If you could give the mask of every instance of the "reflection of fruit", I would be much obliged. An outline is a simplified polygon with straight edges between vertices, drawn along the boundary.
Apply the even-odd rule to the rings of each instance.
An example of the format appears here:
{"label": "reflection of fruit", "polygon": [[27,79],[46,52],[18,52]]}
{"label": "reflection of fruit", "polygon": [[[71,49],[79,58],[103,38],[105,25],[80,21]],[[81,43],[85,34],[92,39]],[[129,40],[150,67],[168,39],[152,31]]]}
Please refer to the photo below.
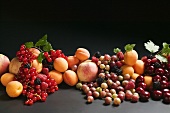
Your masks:
{"label": "reflection of fruit", "polygon": [[135,72],[139,74],[143,74],[144,72],[144,62],[141,60],[137,60],[135,64],[133,66]]}
{"label": "reflection of fruit", "polygon": [[40,53],[40,51],[38,49],[34,48],[30,48],[29,51],[32,52],[34,56],[38,57]]}
{"label": "reflection of fruit", "polygon": [[16,57],[12,59],[9,65],[9,72],[14,74],[17,75],[20,67],[21,67],[22,62],[19,62],[18,58]]}
{"label": "reflection of fruit", "polygon": [[41,72],[43,67],[42,63],[38,62],[38,60],[36,58],[34,61],[33,59],[32,66],[32,67],[36,68],[37,73],[40,73]]}
{"label": "reflection of fruit", "polygon": [[93,62],[89,61],[84,61],[86,62],[82,62],[81,65],[80,63],[77,69],[77,73],[79,80],[85,82],[89,82],[94,81],[97,77],[98,69],[97,65]]}
{"label": "reflection of fruit", "polygon": [[75,53],[75,54],[78,59],[82,61],[87,60],[90,56],[90,54],[88,50],[84,48],[78,48]]}
{"label": "reflection of fruit", "polygon": [[10,98],[11,97],[17,97],[21,94],[23,90],[23,86],[20,82],[16,81],[12,81],[8,83],[6,87],[6,91]]}
{"label": "reflection of fruit", "polygon": [[62,73],[55,70],[53,70],[49,72],[51,78],[52,78],[57,82],[55,83],[60,84],[63,80],[63,78]]}
{"label": "reflection of fruit", "polygon": [[68,63],[64,58],[60,57],[58,59],[57,57],[54,61],[53,66],[54,64],[54,69],[60,72],[65,72],[68,68]]}
{"label": "reflection of fruit", "polygon": [[0,54],[0,76],[6,72],[8,71],[8,66],[9,68],[10,61],[8,57],[2,54]]}
{"label": "reflection of fruit", "polygon": [[72,70],[68,70],[64,72],[63,77],[65,83],[71,86],[73,86],[77,84],[78,80],[77,74],[73,71]]}
{"label": "reflection of fruit", "polygon": [[14,80],[15,75],[11,73],[6,73],[2,75],[1,78],[1,83],[5,86],[10,82]]}
{"label": "reflection of fruit", "polygon": [[68,56],[67,58],[68,64],[68,66],[71,70],[72,66],[79,64],[77,63],[79,63],[79,59],[77,57],[73,56]]}

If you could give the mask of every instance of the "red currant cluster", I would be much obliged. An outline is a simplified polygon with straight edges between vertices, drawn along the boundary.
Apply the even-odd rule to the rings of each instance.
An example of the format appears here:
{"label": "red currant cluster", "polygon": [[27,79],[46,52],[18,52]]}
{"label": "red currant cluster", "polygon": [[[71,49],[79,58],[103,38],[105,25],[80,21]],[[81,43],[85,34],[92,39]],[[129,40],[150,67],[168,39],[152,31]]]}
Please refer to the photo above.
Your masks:
{"label": "red currant cluster", "polygon": [[23,45],[22,44],[19,51],[18,51],[16,56],[17,56],[20,62],[22,62],[21,67],[20,66],[19,70],[18,74],[17,74],[15,79],[22,83],[23,85],[23,90],[22,95],[26,96],[27,100],[25,102],[26,105],[31,105],[37,101],[46,101],[46,99],[49,93],[53,93],[58,90],[58,86],[55,80],[51,78],[50,79],[49,70],[48,68],[43,68],[41,72],[42,73],[37,73],[36,68],[32,67],[31,65],[32,61],[36,59],[36,57],[30,52],[28,48],[27,48]]}

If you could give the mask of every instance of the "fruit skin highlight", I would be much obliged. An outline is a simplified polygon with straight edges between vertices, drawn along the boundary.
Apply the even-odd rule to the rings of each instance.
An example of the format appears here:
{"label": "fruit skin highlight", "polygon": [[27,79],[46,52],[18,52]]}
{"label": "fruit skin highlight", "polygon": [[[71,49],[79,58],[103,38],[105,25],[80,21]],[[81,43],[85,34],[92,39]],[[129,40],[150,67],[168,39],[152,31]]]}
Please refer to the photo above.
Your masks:
{"label": "fruit skin highlight", "polygon": [[8,57],[6,55],[0,54],[0,76],[6,72],[7,72],[9,67],[10,61]]}
{"label": "fruit skin highlight", "polygon": [[23,89],[23,85],[18,81],[12,81],[8,83],[6,87],[6,91],[9,97],[13,97],[11,98],[17,97],[22,93]]}
{"label": "fruit skin highlight", "polygon": [[80,63],[77,69],[77,74],[80,81],[85,82],[90,82],[94,81],[97,77],[98,69],[97,65],[93,62],[89,61],[85,61],[81,63]]}
{"label": "fruit skin highlight", "polygon": [[6,73],[2,75],[0,80],[3,85],[5,86],[10,82],[14,80],[15,76],[14,74],[10,73]]}
{"label": "fruit skin highlight", "polygon": [[20,67],[21,67],[22,62],[19,62],[18,58],[16,57],[12,59],[9,65],[9,72],[14,74],[17,75]]}
{"label": "fruit skin highlight", "polygon": [[73,86],[77,84],[78,82],[78,77],[76,73],[74,71],[70,70],[66,70],[63,75],[64,82],[70,86]]}
{"label": "fruit skin highlight", "polygon": [[60,72],[65,72],[68,68],[68,64],[67,60],[63,59],[65,58],[59,57],[55,59],[53,65],[54,65],[54,69]]}
{"label": "fruit skin highlight", "polygon": [[79,60],[83,61],[87,60],[90,56],[90,54],[88,50],[84,48],[78,48],[75,53],[75,55]]}

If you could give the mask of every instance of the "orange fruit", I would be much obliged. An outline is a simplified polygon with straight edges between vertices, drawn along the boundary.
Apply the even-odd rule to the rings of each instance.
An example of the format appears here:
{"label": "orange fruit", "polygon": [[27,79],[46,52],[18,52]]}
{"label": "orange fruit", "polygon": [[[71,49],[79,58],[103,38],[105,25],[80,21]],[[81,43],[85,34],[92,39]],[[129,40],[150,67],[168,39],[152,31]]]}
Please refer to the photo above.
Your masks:
{"label": "orange fruit", "polygon": [[68,68],[68,62],[63,58],[61,57],[59,57],[55,59],[53,65],[54,65],[54,69],[60,72],[65,72]]}
{"label": "orange fruit", "polygon": [[72,86],[76,85],[78,81],[78,77],[76,73],[75,72],[71,70],[68,70],[64,72],[63,76],[64,82],[70,86]]}
{"label": "orange fruit", "polygon": [[138,73],[134,73],[131,77],[132,79],[136,80],[137,77],[140,76]]}
{"label": "orange fruit", "polygon": [[59,84],[63,81],[63,77],[62,73],[55,70],[53,70],[49,72],[51,78],[52,78],[57,82],[55,83]]}
{"label": "orange fruit", "polygon": [[29,51],[32,52],[34,56],[38,57],[40,53],[40,51],[38,49],[34,48],[30,48]]}
{"label": "orange fruit", "polygon": [[32,65],[35,69],[36,68],[37,73],[40,73],[41,72],[43,67],[42,63],[38,62],[38,60],[36,58],[34,61],[33,59]]}
{"label": "orange fruit", "polygon": [[146,75],[144,77],[144,82],[146,85],[148,89],[152,84],[152,76]]}
{"label": "orange fruit", "polygon": [[137,60],[135,64],[133,66],[135,72],[139,74],[143,74],[144,72],[144,62],[141,60]]}
{"label": "orange fruit", "polygon": [[9,97],[17,97],[22,93],[23,89],[23,85],[18,81],[12,81],[8,83],[6,87],[6,91]]}
{"label": "orange fruit", "polygon": [[126,65],[124,65],[120,68],[122,69],[122,73],[123,75],[128,74],[131,76],[134,74],[134,70],[132,66]]}
{"label": "orange fruit", "polygon": [[84,48],[78,48],[75,53],[75,55],[78,59],[82,61],[87,60],[90,56],[90,54],[88,50]]}
{"label": "orange fruit", "polygon": [[126,51],[124,54],[124,60],[125,64],[132,66],[135,64],[138,59],[138,53],[134,50],[130,50],[132,51]]}
{"label": "orange fruit", "polygon": [[1,78],[1,83],[5,86],[10,82],[14,80],[15,76],[14,74],[10,73],[6,73],[2,75]]}
{"label": "orange fruit", "polygon": [[70,68],[74,65],[77,65],[79,63],[79,59],[77,57],[73,56],[69,56],[67,57],[68,65],[69,69]]}

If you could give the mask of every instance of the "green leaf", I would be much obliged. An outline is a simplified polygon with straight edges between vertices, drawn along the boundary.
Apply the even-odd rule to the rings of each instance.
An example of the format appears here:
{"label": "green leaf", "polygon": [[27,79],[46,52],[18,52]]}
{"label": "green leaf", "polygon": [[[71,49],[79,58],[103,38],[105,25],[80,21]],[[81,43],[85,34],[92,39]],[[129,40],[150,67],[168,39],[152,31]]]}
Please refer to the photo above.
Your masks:
{"label": "green leaf", "polygon": [[168,62],[166,57],[165,57],[161,55],[156,55],[154,56],[162,62]]}
{"label": "green leaf", "polygon": [[35,46],[43,46],[47,44],[48,43],[47,40],[47,34],[45,35],[40,39],[38,40],[40,41],[36,42]]}
{"label": "green leaf", "polygon": [[163,47],[161,51],[162,54],[170,54],[170,47],[169,46],[170,44],[167,44],[165,41],[163,44]]}
{"label": "green leaf", "polygon": [[144,44],[145,48],[152,53],[154,53],[158,51],[159,50],[159,46],[155,45],[150,39],[149,42],[145,43]]}
{"label": "green leaf", "polygon": [[168,45],[165,41],[163,44],[163,48],[169,48],[169,43]]}
{"label": "green leaf", "polygon": [[52,48],[51,44],[48,42],[44,47],[43,45],[43,50],[49,52]]}
{"label": "green leaf", "polygon": [[34,45],[34,43],[32,42],[26,42],[25,45],[27,48],[32,48]]}
{"label": "green leaf", "polygon": [[45,59],[45,58],[42,52],[41,52],[38,57],[37,59],[39,63],[42,63],[43,59]]}
{"label": "green leaf", "polygon": [[135,44],[128,44],[124,47],[126,51],[130,51],[133,50],[134,46],[135,48]]}
{"label": "green leaf", "polygon": [[117,53],[121,51],[121,49],[117,48],[116,47],[113,51],[115,52],[113,53]]}

